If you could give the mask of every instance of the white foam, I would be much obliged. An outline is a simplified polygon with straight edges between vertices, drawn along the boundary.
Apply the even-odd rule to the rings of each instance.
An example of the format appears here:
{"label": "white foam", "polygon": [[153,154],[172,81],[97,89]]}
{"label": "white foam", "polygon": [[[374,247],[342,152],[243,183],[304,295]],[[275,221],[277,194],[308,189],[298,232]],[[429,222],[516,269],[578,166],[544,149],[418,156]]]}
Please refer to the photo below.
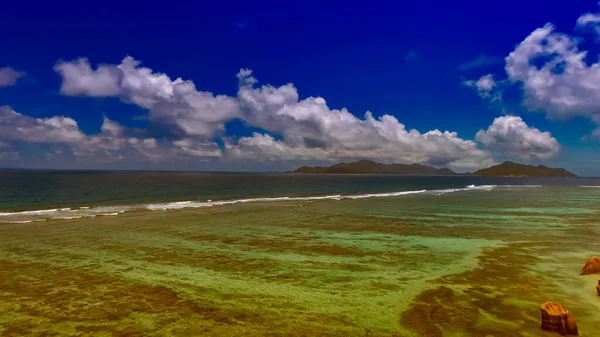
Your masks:
{"label": "white foam", "polygon": [[50,219],[60,220],[64,220],[77,219],[85,217],[82,215],[78,216],[71,216],[53,217]]}
{"label": "white foam", "polygon": [[470,185],[466,188],[473,190],[484,190],[488,191],[493,189],[497,187],[497,185]]}
{"label": "white foam", "polygon": [[389,197],[405,195],[413,194],[417,194],[426,192],[428,190],[418,190],[416,191],[403,191],[399,192],[383,193],[369,194],[357,195],[341,196],[341,198],[355,199],[359,199],[375,197]]}
{"label": "white foam", "polygon": [[188,208],[197,208],[217,206],[237,204],[239,203],[262,202],[289,201],[299,201],[320,200],[342,198],[342,195],[331,195],[329,196],[299,197],[271,197],[251,198],[232,200],[213,201],[209,200],[205,202],[189,201],[172,202],[168,203],[151,204],[145,205],[145,208],[149,210],[170,210]]}
{"label": "white foam", "polygon": [[56,209],[48,209],[44,210],[34,210],[30,211],[12,212],[0,212],[0,216],[4,216],[23,215],[39,215],[56,213],[60,210]]}
{"label": "white foam", "polygon": [[490,191],[497,188],[536,188],[543,187],[543,185],[468,185],[464,188],[457,188],[438,190],[433,190],[430,192],[440,195],[457,192],[474,190],[477,191]]}
{"label": "white foam", "polygon": [[325,200],[329,199],[336,200],[340,200],[343,196],[338,194],[338,195],[320,196],[309,197],[299,198],[295,198],[293,199],[304,200]]}
{"label": "white foam", "polygon": [[600,186],[582,185],[584,186],[579,186],[577,187],[586,188],[600,188]]}
{"label": "white foam", "polygon": [[496,185],[497,187],[506,188],[539,188],[544,186],[542,185]]}
{"label": "white foam", "polygon": [[193,208],[206,207],[213,206],[209,203],[204,202],[184,201],[179,202],[161,203],[153,204],[149,204],[145,206],[146,209],[151,210],[171,210],[187,208]]}
{"label": "white foam", "polygon": [[467,191],[469,189],[467,188],[456,188],[452,189],[436,190],[432,190],[431,192],[437,195],[442,195],[447,193],[451,193],[463,191]]}
{"label": "white foam", "polygon": [[523,184],[525,185],[468,185],[466,188],[470,190],[484,190],[489,191],[496,188],[536,188],[543,187],[543,185],[527,185]]}
{"label": "white foam", "polygon": [[33,220],[23,220],[5,221],[0,221],[0,222],[14,224],[23,224],[27,223],[36,222],[44,221],[47,219],[35,219]]}
{"label": "white foam", "polygon": [[303,201],[326,200],[356,199],[360,199],[376,197],[390,197],[427,192],[424,190],[419,190],[417,191],[406,191],[382,193],[351,195],[339,195],[341,194],[322,196],[296,197],[270,197],[252,198],[232,200],[214,201],[199,202],[193,201],[185,201],[154,204],[148,204],[144,207],[149,210],[169,210],[189,208],[196,208],[229,205],[241,203],[262,202],[291,201]]}
{"label": "white foam", "polygon": [[456,188],[437,190],[432,190],[431,193],[433,193],[437,195],[441,195],[449,193],[461,192],[466,191],[490,191],[497,187],[497,185],[467,185],[466,187],[462,188]]}
{"label": "white foam", "polygon": [[[76,219],[84,217],[107,216],[115,216],[128,211],[144,209],[153,211],[158,210],[163,211],[190,208],[197,208],[230,205],[236,204],[258,202],[299,201],[358,199],[389,197],[396,197],[406,195],[426,193],[434,193],[438,195],[463,191],[489,191],[497,187],[539,187],[539,185],[469,185],[463,188],[454,188],[448,189],[427,191],[426,189],[419,190],[347,195],[337,194],[333,195],[317,196],[294,197],[290,196],[274,197],[245,198],[243,199],[214,201],[210,200],[204,201],[195,201],[191,200],[162,203],[154,203],[138,205],[120,206],[104,206],[92,207],[86,206],[75,209],[70,208],[66,208],[0,213],[0,216],[12,216],[6,220],[28,222],[42,220],[50,215],[52,219]],[[18,219],[24,216],[24,219]]]}

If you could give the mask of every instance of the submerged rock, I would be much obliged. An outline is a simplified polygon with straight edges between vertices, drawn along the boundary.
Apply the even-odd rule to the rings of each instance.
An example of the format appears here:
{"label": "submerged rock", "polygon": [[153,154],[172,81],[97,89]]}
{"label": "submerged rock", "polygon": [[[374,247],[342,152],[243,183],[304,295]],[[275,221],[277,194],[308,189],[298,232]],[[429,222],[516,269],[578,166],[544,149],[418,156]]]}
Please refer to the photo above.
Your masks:
{"label": "submerged rock", "polygon": [[600,281],[599,279],[597,286],[596,284],[596,289],[599,297],[600,295]]}
{"label": "submerged rock", "polygon": [[591,274],[600,273],[600,257],[594,256],[587,260],[583,268],[581,275],[587,275]]}
{"label": "submerged rock", "polygon": [[575,319],[572,314],[559,304],[549,302],[545,302],[541,307],[542,322],[540,327],[544,330],[558,333],[564,336],[571,335],[578,335],[578,331]]}

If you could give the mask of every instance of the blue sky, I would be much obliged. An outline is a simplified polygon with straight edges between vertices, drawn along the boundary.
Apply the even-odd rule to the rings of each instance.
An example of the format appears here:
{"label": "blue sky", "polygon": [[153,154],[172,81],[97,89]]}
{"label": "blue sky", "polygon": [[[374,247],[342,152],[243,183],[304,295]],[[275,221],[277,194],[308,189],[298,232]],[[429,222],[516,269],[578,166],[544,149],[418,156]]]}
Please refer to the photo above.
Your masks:
{"label": "blue sky", "polygon": [[[467,171],[506,160],[562,166],[584,175],[598,175],[600,112],[600,79],[591,66],[598,58],[598,4],[594,1],[507,1],[414,2],[378,1],[355,3],[311,1],[136,2],[13,2],[4,6],[0,29],[3,43],[0,64],[0,167],[262,170],[289,169],[301,164],[317,164],[365,158],[386,162],[417,162]],[[540,41],[517,50],[522,41],[549,22],[555,26]],[[563,62],[585,50],[584,66]],[[122,61],[128,56],[140,62],[124,67]],[[524,57],[533,68],[518,66]],[[546,50],[530,53],[534,45]],[[571,44],[566,50],[551,48]]]}

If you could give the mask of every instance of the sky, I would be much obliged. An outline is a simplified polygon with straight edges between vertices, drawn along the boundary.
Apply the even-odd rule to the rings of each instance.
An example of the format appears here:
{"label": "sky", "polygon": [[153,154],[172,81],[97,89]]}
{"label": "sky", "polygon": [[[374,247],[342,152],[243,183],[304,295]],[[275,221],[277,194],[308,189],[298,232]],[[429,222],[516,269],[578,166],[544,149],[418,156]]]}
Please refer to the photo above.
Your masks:
{"label": "sky", "polygon": [[341,2],[337,1],[119,1],[85,2],[68,0],[57,2],[13,1],[1,6],[0,35],[0,167],[19,168],[276,171],[293,169],[301,165],[328,165],[342,161],[369,159],[384,163],[418,163],[468,172],[509,160],[530,164],[564,167],[580,175],[600,177],[600,7],[596,1],[502,0]]}

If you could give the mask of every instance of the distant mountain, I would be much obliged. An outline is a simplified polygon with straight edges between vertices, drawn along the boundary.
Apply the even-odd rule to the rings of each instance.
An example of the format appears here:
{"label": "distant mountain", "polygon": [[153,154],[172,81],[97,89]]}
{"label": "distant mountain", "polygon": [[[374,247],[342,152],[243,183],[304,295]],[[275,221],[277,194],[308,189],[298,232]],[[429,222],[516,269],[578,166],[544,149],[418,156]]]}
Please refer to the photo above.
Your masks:
{"label": "distant mountain", "polygon": [[341,163],[327,167],[319,167],[303,166],[294,171],[296,173],[327,173],[350,174],[423,174],[446,175],[455,175],[456,173],[447,168],[437,168],[430,166],[419,164],[412,164],[408,165],[402,164],[383,164],[368,160],[362,160],[350,163]]}
{"label": "distant mountain", "polygon": [[476,171],[473,175],[482,176],[506,176],[529,177],[576,177],[578,176],[562,168],[551,168],[541,165],[537,166],[520,164],[508,161],[505,161],[504,163]]}

